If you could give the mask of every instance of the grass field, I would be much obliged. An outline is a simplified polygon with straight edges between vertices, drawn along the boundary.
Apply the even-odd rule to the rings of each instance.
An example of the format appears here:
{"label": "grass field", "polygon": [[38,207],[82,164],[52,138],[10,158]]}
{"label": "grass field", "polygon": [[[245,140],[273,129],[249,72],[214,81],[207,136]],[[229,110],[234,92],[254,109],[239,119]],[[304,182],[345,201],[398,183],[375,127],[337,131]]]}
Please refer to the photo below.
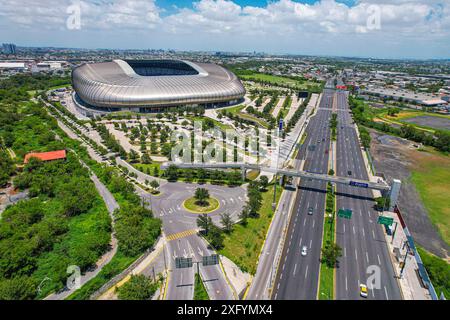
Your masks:
{"label": "grass field", "polygon": [[[239,224],[235,225],[232,233],[224,236],[224,247],[219,253],[227,257],[239,266],[243,271],[255,274],[259,256],[261,250],[274,212],[272,208],[273,194],[273,185],[270,185],[267,191],[262,194],[263,197],[262,206],[259,212],[259,218],[249,218],[246,226]],[[278,186],[276,202],[278,203],[281,194],[282,188]]]}
{"label": "grass field", "polygon": [[198,200],[193,197],[186,199],[183,203],[183,207],[190,212],[195,213],[199,213],[199,214],[212,212],[216,210],[220,207],[219,201],[217,199],[213,198],[208,198],[207,201],[207,205],[203,206],[197,204]]}
{"label": "grass field", "polygon": [[[230,130],[234,129],[229,125],[225,124],[216,120],[208,117],[208,119],[212,121],[216,127],[217,127],[223,131]],[[192,116],[187,118],[192,121],[198,121],[202,122],[205,121],[205,117],[194,117]]]}
{"label": "grass field", "polygon": [[319,84],[313,82],[307,81],[300,81],[296,80],[286,77],[267,74],[259,73],[255,73],[247,75],[239,75],[240,78],[244,80],[251,80],[255,79],[259,81],[263,81],[269,83],[273,85],[286,86],[295,86],[299,88],[307,89],[309,85],[310,86],[319,86]]}
{"label": "grass field", "polygon": [[450,298],[450,267],[449,263],[442,259],[428,252],[422,248],[418,247],[418,251],[426,269],[430,277],[430,279],[435,289],[438,296],[440,297],[441,293],[443,293],[448,301]]}
{"label": "grass field", "polygon": [[415,185],[434,225],[438,228],[439,232],[446,243],[450,244],[450,182],[450,157],[442,155],[428,148],[426,152],[419,153],[414,158],[414,163],[411,174],[411,180]]}
{"label": "grass field", "polygon": [[244,106],[237,106],[235,107],[226,109],[226,111],[230,112],[235,115],[243,119],[251,121],[260,126],[267,129],[269,127],[268,126],[267,122],[262,119],[256,117],[252,115],[247,113],[243,113],[242,110],[246,107]]}
{"label": "grass field", "polygon": [[[335,221],[334,217],[335,213],[335,197],[332,191],[330,183],[327,187],[327,190],[326,203],[327,201],[323,233],[323,237],[322,248],[328,244],[334,243],[334,229]],[[320,273],[319,294],[319,300],[332,300],[334,295],[334,268],[327,267],[326,263],[321,263]],[[327,216],[331,214],[331,217]]]}
{"label": "grass field", "polygon": [[386,111],[383,111],[376,114],[381,119],[392,123],[401,125],[406,124],[412,125],[422,130],[430,132],[433,132],[437,129],[432,127],[417,124],[415,123],[405,121],[411,119],[418,117],[422,117],[423,116],[441,118],[450,120],[450,116],[439,114],[420,111],[410,110],[402,110],[395,116],[391,116],[387,115]]}
{"label": "grass field", "polygon": [[246,175],[246,178],[251,181],[256,180],[257,176],[258,177],[260,173],[260,171],[256,170],[249,170]]}
{"label": "grass field", "polygon": [[209,300],[209,296],[203,283],[199,274],[197,272],[195,275],[194,298],[194,300]]}

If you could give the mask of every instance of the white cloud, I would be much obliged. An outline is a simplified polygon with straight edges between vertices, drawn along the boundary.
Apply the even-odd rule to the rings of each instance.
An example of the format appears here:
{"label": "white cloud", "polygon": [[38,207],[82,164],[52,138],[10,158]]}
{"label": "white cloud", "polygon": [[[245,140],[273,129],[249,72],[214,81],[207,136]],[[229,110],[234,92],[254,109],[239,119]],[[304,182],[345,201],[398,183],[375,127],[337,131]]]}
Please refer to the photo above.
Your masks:
{"label": "white cloud", "polygon": [[[164,10],[158,7],[154,0],[81,0],[81,25],[84,32],[100,30],[120,30],[123,34],[130,30],[130,37],[136,32],[153,32],[152,35],[181,36],[185,39],[213,36],[231,44],[236,38],[261,47],[266,41],[268,48],[273,48],[272,42],[284,42],[301,37],[324,39],[337,36],[341,39],[352,40],[354,36],[371,43],[373,38],[386,39],[399,42],[417,40],[418,44],[426,39],[450,43],[450,4],[441,0],[361,0],[354,6],[350,7],[332,0],[323,0],[312,5],[286,0],[269,1],[265,7],[240,6],[230,0],[200,0],[195,2],[192,9],[179,9],[175,12],[164,17],[160,15]],[[14,30],[17,34],[34,28],[57,30],[64,30],[67,17],[66,9],[74,0],[43,0],[38,2],[34,0],[0,0],[0,27]],[[380,30],[367,29],[367,21],[374,5],[380,13]]]}

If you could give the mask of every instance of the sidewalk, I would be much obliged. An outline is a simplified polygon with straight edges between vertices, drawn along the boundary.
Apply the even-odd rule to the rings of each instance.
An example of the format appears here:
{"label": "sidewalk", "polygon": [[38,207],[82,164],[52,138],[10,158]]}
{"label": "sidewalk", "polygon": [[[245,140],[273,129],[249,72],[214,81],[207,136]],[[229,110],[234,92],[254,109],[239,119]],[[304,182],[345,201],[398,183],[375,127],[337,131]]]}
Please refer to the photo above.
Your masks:
{"label": "sidewalk", "polygon": [[[392,242],[392,236],[388,235],[384,229],[384,233],[393,265],[394,271],[401,289],[404,300],[432,300],[428,290],[423,286],[418,274],[418,270],[419,268],[416,260],[413,254],[412,250],[408,250],[408,245],[404,243],[408,241],[404,230],[396,213],[392,212],[384,212],[384,216],[390,217],[394,219],[393,228],[397,224],[397,228],[393,243]],[[400,278],[401,265],[405,261],[405,257],[407,250],[408,252],[402,277]]]}

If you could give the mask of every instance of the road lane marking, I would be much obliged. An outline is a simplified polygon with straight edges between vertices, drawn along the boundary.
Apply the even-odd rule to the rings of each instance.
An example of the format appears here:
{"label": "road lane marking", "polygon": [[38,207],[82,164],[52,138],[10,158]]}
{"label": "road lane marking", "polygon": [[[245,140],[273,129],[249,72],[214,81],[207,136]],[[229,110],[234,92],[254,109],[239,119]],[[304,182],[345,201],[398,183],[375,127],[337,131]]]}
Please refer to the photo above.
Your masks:
{"label": "road lane marking", "polygon": [[368,263],[369,263],[369,259],[368,252],[366,252],[366,258]]}
{"label": "road lane marking", "polygon": [[378,261],[379,265],[381,265],[381,261],[379,255],[377,254]]}
{"label": "road lane marking", "polygon": [[365,232],[363,227],[362,230],[363,237],[365,237]]}
{"label": "road lane marking", "polygon": [[387,291],[386,286],[384,286],[385,296],[386,294],[386,299],[389,300],[388,294]]}
{"label": "road lane marking", "polygon": [[310,241],[310,246],[309,246],[311,250],[312,244],[312,238]]}
{"label": "road lane marking", "polygon": [[166,236],[167,240],[170,241],[171,241],[187,237],[191,235],[193,235],[197,233],[197,230],[193,229],[189,230],[188,230],[173,234],[169,235]]}
{"label": "road lane marking", "polygon": [[293,276],[295,277],[297,265],[297,262],[294,267]]}
{"label": "road lane marking", "polygon": [[375,239],[375,234],[374,229],[373,231],[372,229],[373,239]]}
{"label": "road lane marking", "polygon": [[352,230],[353,228],[353,234],[355,234],[355,227],[353,225]]}
{"label": "road lane marking", "polygon": [[358,257],[356,247],[355,250],[355,259],[358,260]]}
{"label": "road lane marking", "polygon": [[345,278],[345,288],[347,292],[348,290],[348,286],[347,279],[347,275]]}
{"label": "road lane marking", "polygon": [[306,280],[308,272],[308,266],[309,268],[308,264],[306,267],[305,278]]}

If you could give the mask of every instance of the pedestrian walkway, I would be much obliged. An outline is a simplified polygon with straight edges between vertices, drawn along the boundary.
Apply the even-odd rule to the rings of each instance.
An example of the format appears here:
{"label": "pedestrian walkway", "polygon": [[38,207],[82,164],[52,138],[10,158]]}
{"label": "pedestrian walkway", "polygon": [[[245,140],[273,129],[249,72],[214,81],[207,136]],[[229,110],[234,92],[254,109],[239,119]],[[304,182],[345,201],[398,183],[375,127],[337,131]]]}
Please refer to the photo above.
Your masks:
{"label": "pedestrian walkway", "polygon": [[[419,275],[419,267],[416,260],[414,251],[410,249],[408,239],[397,214],[393,212],[384,212],[384,216],[390,217],[394,219],[393,226],[394,230],[396,227],[393,240],[391,235],[384,232],[396,276],[398,277],[398,281],[404,300],[430,300],[431,296],[428,289],[424,285]],[[403,272],[401,272],[403,264],[404,265]]]}

